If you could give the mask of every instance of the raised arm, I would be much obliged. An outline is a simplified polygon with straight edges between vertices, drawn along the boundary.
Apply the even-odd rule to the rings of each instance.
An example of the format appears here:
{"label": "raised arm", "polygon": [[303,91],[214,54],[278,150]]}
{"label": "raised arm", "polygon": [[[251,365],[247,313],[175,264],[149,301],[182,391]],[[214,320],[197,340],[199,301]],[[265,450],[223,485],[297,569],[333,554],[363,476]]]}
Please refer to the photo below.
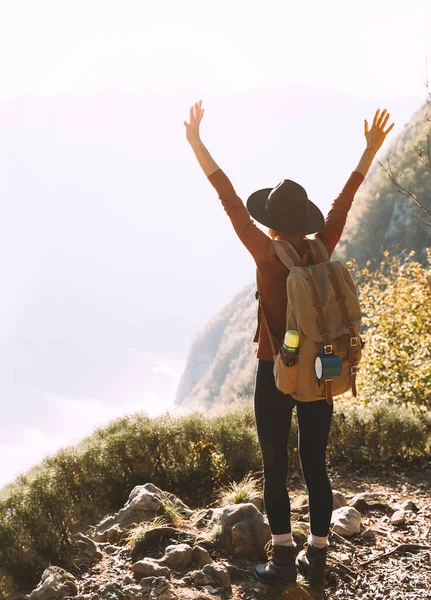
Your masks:
{"label": "raised arm", "polygon": [[331,209],[328,214],[323,229],[315,235],[324,242],[327,248],[329,255],[331,255],[341,237],[346,222],[347,216],[352,204],[355,194],[366,176],[376,154],[382,145],[387,135],[395,124],[393,123],[386,129],[390,115],[385,109],[381,114],[379,108],[375,114],[371,129],[369,127],[367,120],[364,121],[364,132],[366,140],[366,147],[355,170],[351,175],[339,196],[333,203]]}
{"label": "raised arm", "polygon": [[270,238],[256,226],[243,202],[236,193],[229,179],[216,163],[207,149],[202,142],[200,136],[200,123],[204,114],[201,101],[190,108],[190,122],[185,121],[186,135],[188,141],[203,171],[217,192],[224,208],[239,238],[250,252],[257,263],[264,258],[266,250],[270,244]]}

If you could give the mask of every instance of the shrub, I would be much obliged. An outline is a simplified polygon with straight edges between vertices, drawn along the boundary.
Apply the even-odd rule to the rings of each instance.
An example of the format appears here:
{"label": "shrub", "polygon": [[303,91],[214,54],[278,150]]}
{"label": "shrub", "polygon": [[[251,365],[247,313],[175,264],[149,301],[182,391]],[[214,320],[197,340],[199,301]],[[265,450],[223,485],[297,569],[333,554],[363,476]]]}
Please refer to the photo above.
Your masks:
{"label": "shrub", "polygon": [[431,377],[431,248],[427,254],[429,263],[425,266],[414,260],[414,253],[400,256],[391,256],[385,251],[385,261],[375,267],[370,263],[363,269],[357,270],[356,275],[364,317],[363,321],[366,344],[358,378],[358,389],[361,396],[365,401],[380,400],[395,401],[431,405],[431,397],[430,385]]}
{"label": "shrub", "polygon": [[360,405],[342,405],[335,411],[333,420],[328,448],[328,459],[332,464],[343,462],[353,465],[358,464],[381,464],[394,459],[410,459],[426,455],[428,451],[429,429],[430,421],[426,414],[416,407],[406,405],[390,404],[383,402],[373,402],[364,407]]}

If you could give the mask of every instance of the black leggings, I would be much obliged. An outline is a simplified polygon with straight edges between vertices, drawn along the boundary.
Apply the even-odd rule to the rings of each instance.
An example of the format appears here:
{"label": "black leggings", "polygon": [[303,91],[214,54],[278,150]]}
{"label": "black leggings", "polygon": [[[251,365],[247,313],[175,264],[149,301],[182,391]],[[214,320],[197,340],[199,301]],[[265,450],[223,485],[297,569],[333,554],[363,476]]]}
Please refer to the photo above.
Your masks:
{"label": "black leggings", "polygon": [[328,535],[332,510],[332,492],[326,469],[326,450],[333,410],[326,400],[307,402],[297,402],[289,395],[284,394],[276,388],[273,373],[273,362],[259,359],[256,377],[255,396],[255,413],[257,429],[263,459],[264,477],[264,502],[272,534],[277,535],[291,532],[290,515],[290,501],[286,486],[288,463],[287,446],[291,424],[292,410],[296,404],[299,430],[299,450],[303,475],[308,489],[309,499],[311,534],[323,537]]}

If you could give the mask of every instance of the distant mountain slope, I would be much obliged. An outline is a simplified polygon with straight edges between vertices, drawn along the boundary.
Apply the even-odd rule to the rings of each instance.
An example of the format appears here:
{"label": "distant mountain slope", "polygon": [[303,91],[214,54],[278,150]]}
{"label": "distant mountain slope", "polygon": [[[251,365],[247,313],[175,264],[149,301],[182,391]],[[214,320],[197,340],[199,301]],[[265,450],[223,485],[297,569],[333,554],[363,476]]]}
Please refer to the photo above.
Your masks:
{"label": "distant mountain slope", "polygon": [[[393,184],[388,175],[377,163],[356,196],[341,243],[344,257],[354,257],[362,264],[368,260],[380,256],[383,250],[399,251],[405,249],[414,250],[421,259],[424,255],[424,248],[431,246],[431,228],[423,224],[417,210],[412,204]],[[431,112],[431,106],[425,104],[413,117],[389,147],[381,163],[386,165],[387,157],[399,182],[412,191],[431,209],[431,172],[425,168],[418,157],[415,148],[427,148],[427,136],[431,136],[431,123],[428,119]]]}
{"label": "distant mountain slope", "polygon": [[202,410],[210,408],[216,399],[218,404],[233,402],[251,394],[256,361],[255,354],[255,346],[252,342],[257,311],[257,304],[254,298],[255,285],[246,288],[210,322],[193,343],[188,358],[187,365],[179,386],[176,399],[176,405],[187,410],[198,408]]}

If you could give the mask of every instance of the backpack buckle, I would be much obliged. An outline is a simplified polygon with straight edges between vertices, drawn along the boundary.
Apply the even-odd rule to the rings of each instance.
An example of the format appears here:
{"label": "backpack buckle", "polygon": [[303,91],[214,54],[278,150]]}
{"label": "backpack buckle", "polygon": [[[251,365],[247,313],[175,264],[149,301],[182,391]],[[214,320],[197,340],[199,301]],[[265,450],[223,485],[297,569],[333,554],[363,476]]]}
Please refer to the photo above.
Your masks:
{"label": "backpack buckle", "polygon": [[355,365],[351,367],[351,373],[352,375],[356,375],[357,373],[357,366]]}
{"label": "backpack buckle", "polygon": [[333,346],[331,345],[325,345],[324,348],[324,354],[327,355],[333,354]]}
{"label": "backpack buckle", "polygon": [[350,344],[352,347],[356,347],[358,344],[358,338],[355,336],[350,338]]}

